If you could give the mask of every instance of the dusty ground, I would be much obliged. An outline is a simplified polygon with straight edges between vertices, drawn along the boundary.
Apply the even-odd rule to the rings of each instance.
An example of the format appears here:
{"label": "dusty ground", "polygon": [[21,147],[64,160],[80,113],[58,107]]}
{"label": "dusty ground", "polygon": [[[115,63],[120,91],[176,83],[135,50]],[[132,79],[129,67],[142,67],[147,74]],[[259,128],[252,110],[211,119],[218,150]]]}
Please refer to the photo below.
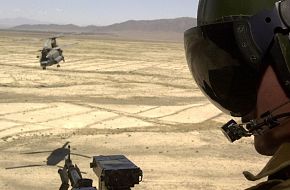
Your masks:
{"label": "dusty ground", "polygon": [[[5,33],[3,31],[0,35],[0,185],[2,190],[58,189],[60,181],[57,171],[59,166],[63,165],[63,161],[58,162],[62,155],[51,153],[69,141],[75,153],[89,156],[115,154],[124,154],[144,171],[144,181],[133,189],[140,190],[200,190],[228,190],[241,189],[255,184],[245,180],[242,175],[243,170],[258,172],[269,158],[260,156],[254,151],[251,138],[231,145],[221,133],[219,128],[228,118],[210,104],[193,83],[184,58],[183,44],[173,43],[104,40],[84,37],[70,36],[58,40],[60,44],[80,43],[64,50],[66,61],[59,69],[53,66],[44,71],[39,67],[36,50],[42,47],[41,36],[36,35]],[[89,167],[92,159],[72,155],[73,161],[78,164],[82,171],[86,172],[85,177],[93,178],[97,186],[97,179]]]}

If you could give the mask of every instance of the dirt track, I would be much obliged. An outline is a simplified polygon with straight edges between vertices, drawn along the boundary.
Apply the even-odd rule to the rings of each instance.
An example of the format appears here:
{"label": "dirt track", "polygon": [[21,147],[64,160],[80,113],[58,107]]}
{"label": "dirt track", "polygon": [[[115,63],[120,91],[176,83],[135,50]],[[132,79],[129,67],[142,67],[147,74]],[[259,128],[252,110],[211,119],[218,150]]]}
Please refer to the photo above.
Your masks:
{"label": "dirt track", "polygon": [[[243,140],[233,145],[228,143],[218,128],[229,119],[209,103],[194,84],[187,67],[184,56],[183,44],[173,43],[106,40],[74,36],[65,37],[59,40],[60,44],[79,43],[63,51],[66,59],[59,69],[53,66],[45,70],[41,69],[36,58],[37,51],[42,45],[41,36],[7,33],[1,32],[0,37],[1,48],[0,54],[0,185],[3,190],[20,189],[24,190],[39,189],[47,190],[58,189],[60,182],[57,170],[64,162],[50,164],[49,162],[58,160],[47,160],[52,151],[69,141],[75,153],[89,156],[115,154],[124,154],[144,171],[144,181],[133,189],[140,190],[170,190],[193,190],[197,189],[214,190],[228,190],[241,189],[253,185],[245,180],[242,175],[242,170],[249,170],[255,173],[261,169],[268,158],[260,156],[254,151],[251,139]],[[97,186],[97,179],[89,168],[90,159],[73,155],[73,160],[86,173],[86,177],[93,178]]]}

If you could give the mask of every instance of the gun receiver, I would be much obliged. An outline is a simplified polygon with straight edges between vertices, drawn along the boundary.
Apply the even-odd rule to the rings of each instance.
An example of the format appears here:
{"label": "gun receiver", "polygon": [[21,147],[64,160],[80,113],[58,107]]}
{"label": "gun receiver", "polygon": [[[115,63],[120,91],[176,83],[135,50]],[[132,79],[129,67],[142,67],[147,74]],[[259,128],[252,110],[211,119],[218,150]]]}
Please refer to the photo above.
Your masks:
{"label": "gun receiver", "polygon": [[120,155],[114,155],[110,156],[97,156],[93,157],[93,161],[90,165],[90,166],[98,177],[99,179],[99,190],[129,190],[136,184],[140,184],[138,183],[142,181],[143,173],[142,175],[142,170],[125,157],[126,156]]}

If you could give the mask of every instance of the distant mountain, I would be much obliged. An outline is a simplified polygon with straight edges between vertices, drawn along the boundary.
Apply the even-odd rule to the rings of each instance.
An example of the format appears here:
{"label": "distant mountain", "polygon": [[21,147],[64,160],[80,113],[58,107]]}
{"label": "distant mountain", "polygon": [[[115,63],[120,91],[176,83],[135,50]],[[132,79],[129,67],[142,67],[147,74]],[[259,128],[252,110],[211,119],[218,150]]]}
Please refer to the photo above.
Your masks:
{"label": "distant mountain", "polygon": [[18,18],[6,18],[0,19],[0,27],[3,28],[7,28],[14,27],[19,25],[28,24],[32,25],[37,24],[48,24],[50,23],[46,22],[30,19],[25,18],[21,17],[16,17]]}
{"label": "distant mountain", "polygon": [[169,19],[149,20],[141,20],[137,21],[135,20],[131,20],[121,23],[111,25],[106,27],[106,30],[115,31],[129,31],[127,30],[134,31],[145,31],[150,32],[154,31],[165,32],[171,31],[169,32],[182,32],[186,29],[190,28],[194,25],[196,25],[196,21],[194,18],[184,17],[183,18]]}
{"label": "distant mountain", "polygon": [[106,26],[96,26],[92,25],[84,27],[79,26],[71,24],[67,25],[47,24],[25,24],[13,27],[12,29],[16,30],[39,31],[44,31],[67,32],[77,32],[92,33],[105,32],[128,31],[142,31],[151,32],[155,31],[170,32],[181,32],[196,25],[196,18],[184,17],[182,18],[170,19],[148,20],[131,20],[124,22],[110,25]]}
{"label": "distant mountain", "polygon": [[16,26],[9,29],[21,31],[31,31],[48,32],[61,32],[65,33],[72,32],[78,33],[76,32],[83,32],[85,31],[84,28],[76,25],[70,24],[66,25],[48,24],[24,24],[22,25]]}
{"label": "distant mountain", "polygon": [[66,33],[91,34],[104,34],[126,38],[155,40],[156,39],[162,40],[179,41],[183,38],[183,32],[188,29],[196,25],[196,19],[188,17],[184,17],[180,18],[170,19],[148,20],[131,20],[124,22],[110,25],[106,26],[95,26],[93,25],[82,27],[75,25],[70,24],[70,25],[43,24],[27,24],[16,26],[11,28],[12,30],[23,31],[53,32]]}

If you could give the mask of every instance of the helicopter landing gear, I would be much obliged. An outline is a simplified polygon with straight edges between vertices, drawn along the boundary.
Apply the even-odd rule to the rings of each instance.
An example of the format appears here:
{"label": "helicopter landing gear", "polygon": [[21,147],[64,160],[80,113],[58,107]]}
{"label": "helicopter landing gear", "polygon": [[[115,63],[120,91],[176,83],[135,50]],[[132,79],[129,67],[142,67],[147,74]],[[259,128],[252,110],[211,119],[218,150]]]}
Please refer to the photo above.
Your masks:
{"label": "helicopter landing gear", "polygon": [[57,65],[58,69],[60,66],[58,63]]}

